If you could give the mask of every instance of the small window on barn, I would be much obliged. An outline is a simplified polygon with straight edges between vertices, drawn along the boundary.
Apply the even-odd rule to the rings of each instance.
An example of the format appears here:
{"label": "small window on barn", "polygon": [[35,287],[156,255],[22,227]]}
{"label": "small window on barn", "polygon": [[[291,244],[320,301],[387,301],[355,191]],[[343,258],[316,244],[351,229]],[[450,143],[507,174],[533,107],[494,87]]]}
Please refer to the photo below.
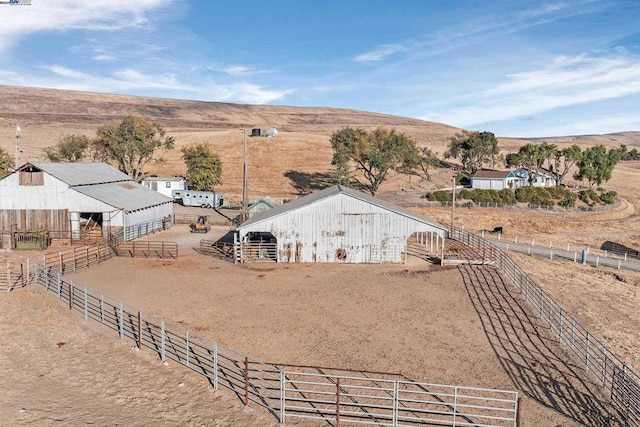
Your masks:
{"label": "small window on barn", "polygon": [[165,184],[166,188],[171,188],[171,182],[167,181]]}
{"label": "small window on barn", "polygon": [[41,171],[19,171],[19,185],[28,186],[39,186],[44,185],[43,172]]}

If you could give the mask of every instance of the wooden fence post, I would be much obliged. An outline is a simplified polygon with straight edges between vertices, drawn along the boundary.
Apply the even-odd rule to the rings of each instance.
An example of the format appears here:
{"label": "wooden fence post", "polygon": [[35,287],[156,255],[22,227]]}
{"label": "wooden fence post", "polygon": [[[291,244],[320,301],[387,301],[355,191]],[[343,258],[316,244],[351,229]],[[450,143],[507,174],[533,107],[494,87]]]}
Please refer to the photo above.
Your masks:
{"label": "wooden fence post", "polygon": [[72,281],[70,281],[68,286],[69,294],[69,305],[70,311],[72,308],[73,292]]}
{"label": "wooden fence post", "polygon": [[86,321],[88,318],[88,298],[87,289],[85,285],[84,290],[84,315]]}

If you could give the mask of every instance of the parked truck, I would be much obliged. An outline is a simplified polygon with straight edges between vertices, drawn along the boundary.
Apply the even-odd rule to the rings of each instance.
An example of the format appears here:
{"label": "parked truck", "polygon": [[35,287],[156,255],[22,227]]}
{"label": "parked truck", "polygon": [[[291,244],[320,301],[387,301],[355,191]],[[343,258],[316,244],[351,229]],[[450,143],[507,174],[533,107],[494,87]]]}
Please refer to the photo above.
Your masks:
{"label": "parked truck", "polygon": [[186,206],[196,206],[204,208],[217,208],[223,205],[224,200],[222,194],[209,191],[179,190],[173,190],[172,194],[174,201]]}

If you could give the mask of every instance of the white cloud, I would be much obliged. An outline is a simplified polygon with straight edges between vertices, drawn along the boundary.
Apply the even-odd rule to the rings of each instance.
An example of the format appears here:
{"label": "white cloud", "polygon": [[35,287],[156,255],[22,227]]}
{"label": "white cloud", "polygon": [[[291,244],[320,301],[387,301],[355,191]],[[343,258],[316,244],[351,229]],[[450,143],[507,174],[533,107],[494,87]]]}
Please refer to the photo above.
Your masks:
{"label": "white cloud", "polygon": [[458,126],[467,126],[480,123],[499,121],[536,115],[559,108],[619,98],[640,93],[640,58],[628,55],[624,56],[620,55],[605,57],[597,57],[582,55],[573,57],[558,57],[552,63],[538,69],[507,76],[508,81],[486,90],[466,96],[464,100],[466,107],[451,107],[437,114],[427,115],[423,119],[441,121]]}
{"label": "white cloud", "polygon": [[13,45],[24,35],[48,31],[54,31],[59,32],[78,29],[99,30],[115,30],[126,27],[147,25],[146,13],[167,5],[177,0],[90,0],[57,0],[45,2],[33,2],[32,6],[16,7],[7,7],[2,11],[9,19],[3,19],[3,23],[0,27],[0,52]]}
{"label": "white cloud", "polygon": [[222,66],[215,65],[206,67],[206,69],[212,71],[217,72],[221,72],[230,76],[238,77],[241,76],[247,76],[263,74],[268,74],[273,72],[272,70],[256,68],[249,67],[242,65],[236,65]]}
{"label": "white cloud", "polygon": [[97,61],[110,61],[116,59],[113,56],[105,54],[99,54],[95,55],[91,58]]}
{"label": "white cloud", "polygon": [[385,44],[387,45],[382,45],[373,50],[369,52],[358,55],[355,58],[356,61],[361,62],[377,62],[382,60],[396,53],[406,51],[407,47],[402,44]]}
{"label": "white cloud", "polygon": [[84,91],[141,95],[154,94],[151,96],[223,102],[234,102],[256,104],[264,104],[276,101],[296,91],[292,89],[277,90],[246,82],[237,82],[229,84],[223,84],[212,81],[201,80],[195,81],[186,81],[184,76],[171,73],[149,74],[131,68],[118,70],[107,76],[98,76],[79,71],[60,65],[41,67],[50,74],[33,78],[28,78],[21,74],[8,71],[0,71],[0,78],[4,84]]}

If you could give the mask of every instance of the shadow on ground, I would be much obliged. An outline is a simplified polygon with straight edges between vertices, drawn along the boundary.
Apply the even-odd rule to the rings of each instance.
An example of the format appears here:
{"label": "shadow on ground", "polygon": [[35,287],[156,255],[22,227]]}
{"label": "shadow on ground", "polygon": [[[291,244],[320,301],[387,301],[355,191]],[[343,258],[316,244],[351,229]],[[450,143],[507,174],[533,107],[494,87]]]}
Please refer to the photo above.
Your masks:
{"label": "shadow on ground", "polygon": [[321,173],[319,172],[309,173],[301,171],[289,170],[284,174],[291,182],[300,195],[305,195],[326,188],[335,184],[335,179],[328,173]]}
{"label": "shadow on ground", "polygon": [[517,389],[528,397],[578,423],[587,426],[614,426],[623,425],[619,412],[606,401],[596,380],[576,363],[573,356],[562,349],[546,325],[530,312],[519,290],[508,284],[494,267],[486,266],[461,266],[460,269],[468,295],[479,317],[488,340],[505,371]]}

